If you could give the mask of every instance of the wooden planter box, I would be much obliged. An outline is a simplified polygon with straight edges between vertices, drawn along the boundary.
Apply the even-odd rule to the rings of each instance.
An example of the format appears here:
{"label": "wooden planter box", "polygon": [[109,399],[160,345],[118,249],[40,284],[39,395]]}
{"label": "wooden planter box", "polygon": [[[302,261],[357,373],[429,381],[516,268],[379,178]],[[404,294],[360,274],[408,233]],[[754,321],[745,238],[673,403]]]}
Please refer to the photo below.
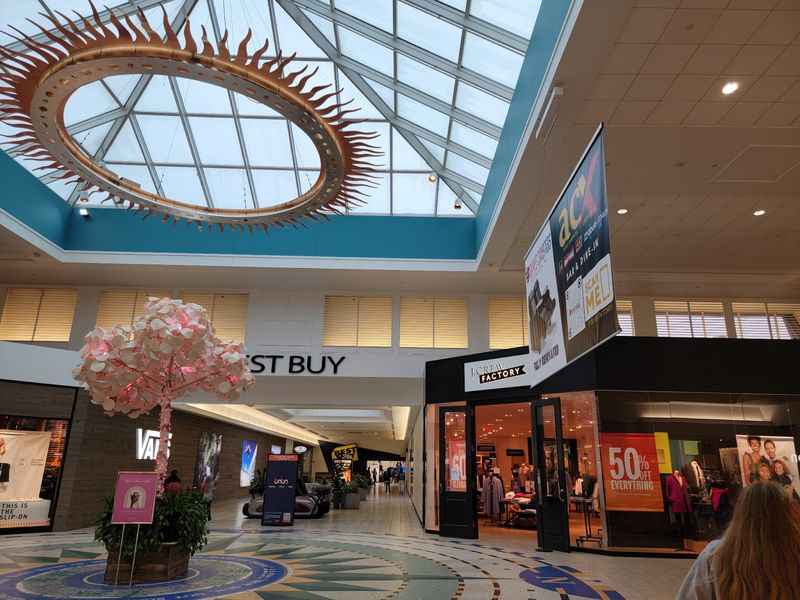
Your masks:
{"label": "wooden planter box", "polygon": [[[137,552],[133,583],[150,583],[167,581],[182,577],[187,574],[190,554],[178,547],[177,543],[162,544],[158,551],[152,552]],[[119,548],[109,548],[104,583],[109,584],[114,584],[116,575]],[[127,585],[131,575],[131,561],[123,557],[119,570],[119,585]]]}

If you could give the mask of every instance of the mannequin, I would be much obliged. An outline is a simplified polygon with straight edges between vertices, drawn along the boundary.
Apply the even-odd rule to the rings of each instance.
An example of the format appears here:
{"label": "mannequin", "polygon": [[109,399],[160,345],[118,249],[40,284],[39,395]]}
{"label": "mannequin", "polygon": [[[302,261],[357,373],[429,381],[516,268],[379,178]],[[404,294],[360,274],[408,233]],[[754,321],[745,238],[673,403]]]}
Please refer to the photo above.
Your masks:
{"label": "mannequin", "polygon": [[684,473],[688,481],[689,487],[692,491],[696,490],[702,492],[705,488],[706,480],[704,472],[697,459],[694,459],[684,467]]}
{"label": "mannequin", "polygon": [[675,469],[671,475],[667,477],[667,498],[669,506],[671,521],[679,526],[680,534],[680,540],[679,545],[675,550],[688,550],[687,538],[688,534],[688,520],[691,509],[691,505],[688,493],[688,484],[687,480],[679,470]]}

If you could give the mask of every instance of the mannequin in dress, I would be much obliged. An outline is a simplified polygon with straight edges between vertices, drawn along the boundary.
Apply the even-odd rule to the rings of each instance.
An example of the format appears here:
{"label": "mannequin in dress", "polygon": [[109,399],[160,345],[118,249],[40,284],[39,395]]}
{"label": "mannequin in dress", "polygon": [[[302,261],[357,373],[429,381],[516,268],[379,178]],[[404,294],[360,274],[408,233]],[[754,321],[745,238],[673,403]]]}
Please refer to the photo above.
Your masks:
{"label": "mannequin in dress", "polygon": [[688,493],[688,484],[687,480],[680,471],[676,469],[671,475],[667,477],[667,497],[671,517],[674,522],[678,524],[680,531],[680,544],[677,550],[687,550],[688,546],[687,542],[689,515],[691,512],[691,505]]}

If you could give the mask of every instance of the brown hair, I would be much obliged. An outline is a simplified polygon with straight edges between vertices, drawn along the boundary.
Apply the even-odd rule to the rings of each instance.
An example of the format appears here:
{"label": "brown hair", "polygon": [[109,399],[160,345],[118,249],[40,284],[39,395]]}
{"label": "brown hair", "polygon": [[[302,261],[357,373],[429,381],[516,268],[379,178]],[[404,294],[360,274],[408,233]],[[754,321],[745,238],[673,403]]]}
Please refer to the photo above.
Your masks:
{"label": "brown hair", "polygon": [[800,569],[796,568],[800,561],[800,512],[791,500],[777,484],[770,482],[757,482],[745,488],[738,499],[733,518],[713,559],[718,594],[720,598],[734,600],[795,600],[800,586]]}

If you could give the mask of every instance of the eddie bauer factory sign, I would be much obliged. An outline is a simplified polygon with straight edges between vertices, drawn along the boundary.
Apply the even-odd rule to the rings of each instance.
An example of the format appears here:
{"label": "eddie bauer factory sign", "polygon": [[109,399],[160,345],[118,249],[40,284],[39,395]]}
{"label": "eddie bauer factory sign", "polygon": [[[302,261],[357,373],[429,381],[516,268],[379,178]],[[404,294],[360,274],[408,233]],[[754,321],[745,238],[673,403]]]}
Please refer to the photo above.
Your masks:
{"label": "eddie bauer factory sign", "polygon": [[250,370],[254,375],[299,375],[303,374],[322,375],[337,375],[346,357],[342,356],[335,357],[326,355],[318,356],[306,355],[256,354],[247,356]]}

